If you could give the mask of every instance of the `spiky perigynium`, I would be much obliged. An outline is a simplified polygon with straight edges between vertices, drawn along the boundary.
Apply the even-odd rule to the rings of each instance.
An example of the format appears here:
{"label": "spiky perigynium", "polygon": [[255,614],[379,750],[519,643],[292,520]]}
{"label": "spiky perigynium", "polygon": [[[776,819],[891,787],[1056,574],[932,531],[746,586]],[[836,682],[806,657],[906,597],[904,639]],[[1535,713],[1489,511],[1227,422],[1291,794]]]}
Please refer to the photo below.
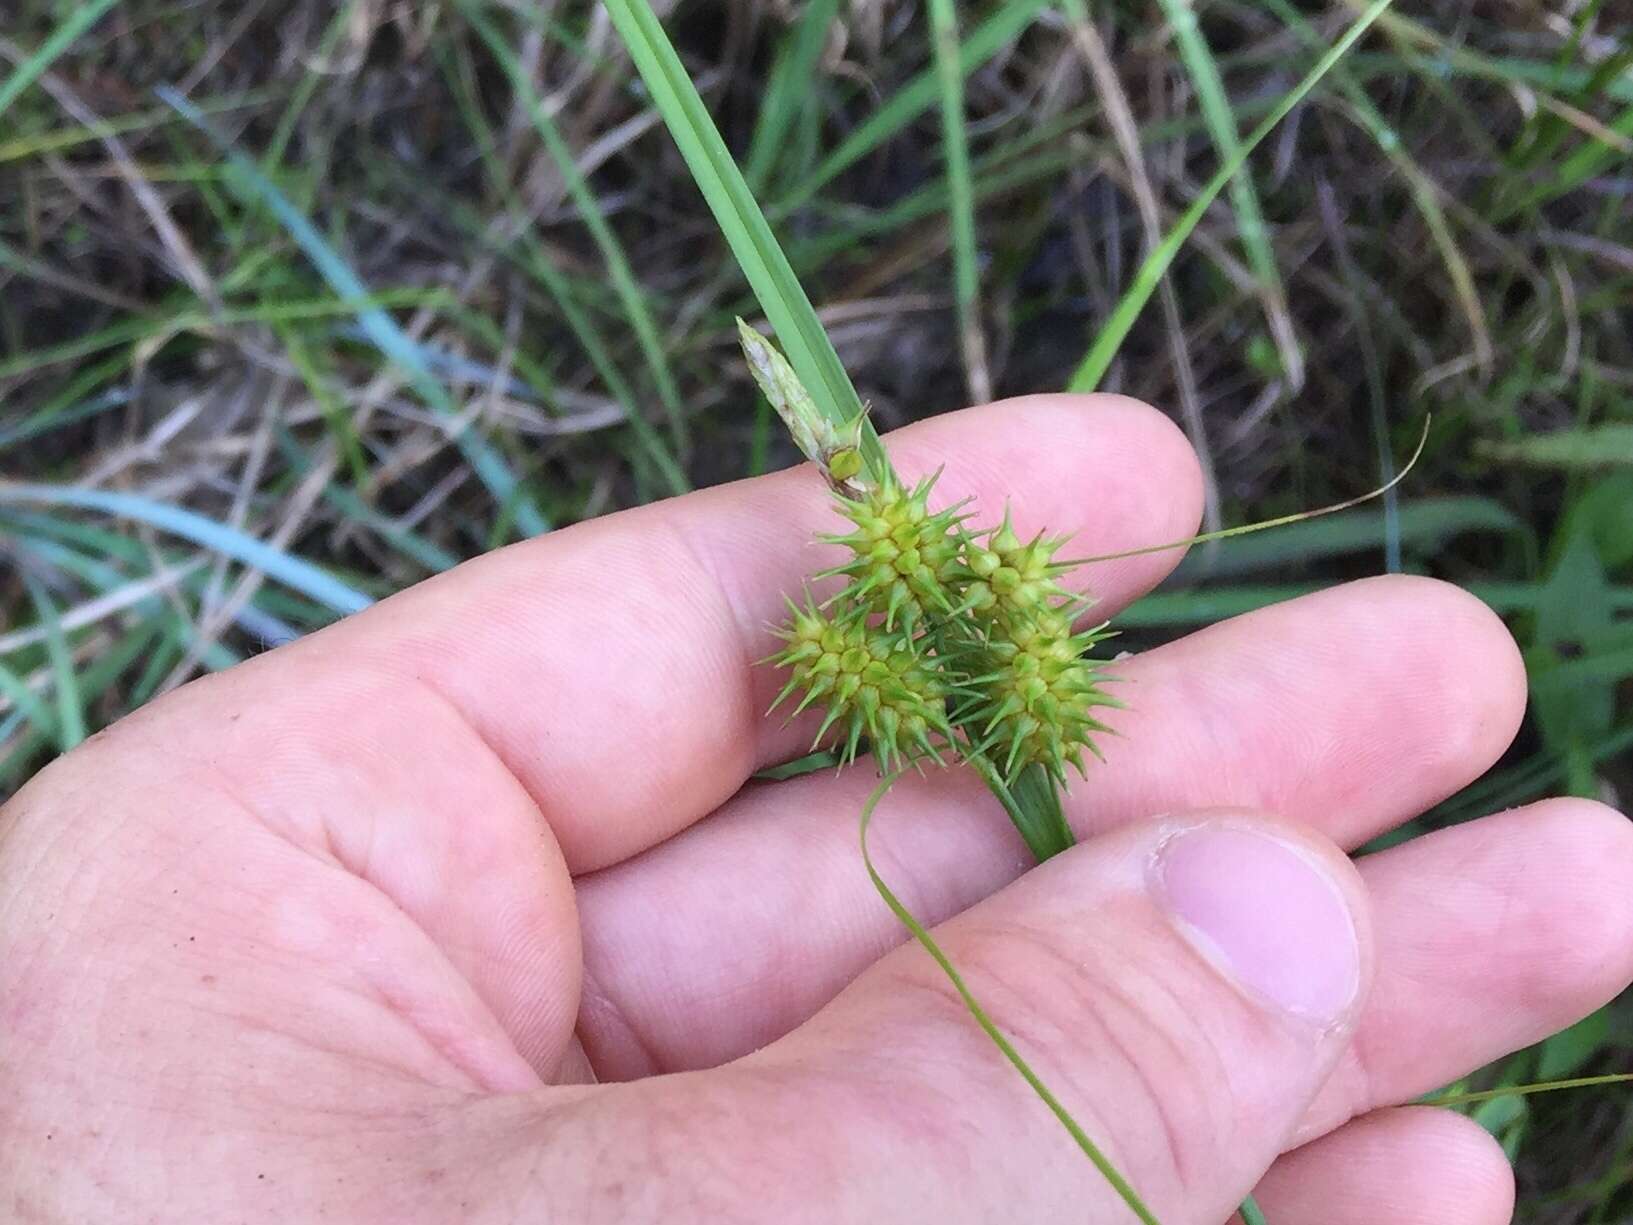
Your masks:
{"label": "spiky perigynium", "polygon": [[953,734],[946,715],[950,686],[900,632],[869,624],[867,616],[856,611],[833,616],[809,601],[803,608],[790,602],[792,619],[778,634],[788,645],[769,660],[790,669],[791,677],[772,705],[773,711],[798,690],[805,693],[792,715],[820,702],[826,705],[826,715],[813,743],[814,748],[837,723],[846,733],[840,761],[853,761],[865,735],[883,769],[924,756],[939,757],[933,737],[949,742]]}
{"label": "spiky perigynium", "polygon": [[821,538],[851,550],[850,559],[817,577],[844,575],[850,582],[829,604],[841,608],[860,607],[881,617],[886,629],[901,628],[909,637],[927,617],[952,614],[970,577],[961,559],[965,537],[958,505],[931,514],[927,504],[938,474],[932,474],[909,491],[894,481],[886,481],[855,500],[838,495],[837,507],[855,529],[844,535],[826,535]]}
{"label": "spiky perigynium", "polygon": [[968,577],[961,604],[982,619],[998,622],[1002,625],[1020,624],[1038,612],[1047,611],[1073,598],[1057,580],[1072,567],[1069,563],[1055,562],[1054,555],[1067,538],[1038,536],[1025,543],[1013,531],[1007,509],[1002,524],[987,534],[984,543],[972,536],[966,539],[963,556]]}
{"label": "spiky perigynium", "polygon": [[1083,749],[1099,755],[1093,736],[1110,729],[1091,714],[1095,708],[1120,705],[1099,686],[1104,676],[1084,653],[1107,636],[1105,625],[1073,634],[1071,602],[1056,602],[988,625],[988,636],[978,649],[986,668],[967,683],[978,694],[960,709],[957,721],[1011,783],[1027,765],[1039,764],[1064,787],[1066,764],[1085,774]]}

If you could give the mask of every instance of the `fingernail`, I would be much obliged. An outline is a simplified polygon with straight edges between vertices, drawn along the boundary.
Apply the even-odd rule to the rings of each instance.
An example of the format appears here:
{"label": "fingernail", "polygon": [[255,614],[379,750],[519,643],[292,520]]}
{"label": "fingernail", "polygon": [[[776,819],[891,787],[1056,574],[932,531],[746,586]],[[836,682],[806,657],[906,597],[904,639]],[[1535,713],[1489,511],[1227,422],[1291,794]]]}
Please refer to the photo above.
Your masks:
{"label": "fingernail", "polygon": [[1359,988],[1360,954],[1354,921],[1339,885],[1312,856],[1256,830],[1212,824],[1183,829],[1160,847],[1155,867],[1157,891],[1185,934],[1208,959],[1247,990],[1291,1014],[1325,1027],[1347,1017]]}

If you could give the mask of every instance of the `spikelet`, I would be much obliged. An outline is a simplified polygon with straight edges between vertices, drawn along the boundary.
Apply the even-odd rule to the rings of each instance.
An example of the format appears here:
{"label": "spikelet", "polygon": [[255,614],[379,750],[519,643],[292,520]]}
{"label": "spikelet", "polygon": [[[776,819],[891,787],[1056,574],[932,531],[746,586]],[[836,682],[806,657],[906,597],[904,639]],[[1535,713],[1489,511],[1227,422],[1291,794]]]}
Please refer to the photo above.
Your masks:
{"label": "spikelet", "polygon": [[1054,555],[1067,537],[1046,538],[1041,533],[1025,544],[1014,533],[1007,508],[1001,525],[987,534],[984,545],[971,536],[964,545],[964,561],[969,577],[961,605],[981,618],[1017,626],[1039,612],[1052,609],[1074,599],[1057,580],[1072,567],[1067,563],[1055,562]]}
{"label": "spikelet", "polygon": [[773,711],[798,691],[804,694],[789,718],[818,703],[825,705],[825,716],[813,743],[813,749],[837,725],[845,736],[840,762],[854,761],[864,735],[884,770],[924,757],[938,758],[937,741],[949,743],[953,735],[947,712],[951,687],[902,634],[872,624],[855,612],[835,617],[809,600],[803,607],[790,602],[791,620],[778,634],[787,645],[768,661],[790,669],[791,677],[772,705]]}
{"label": "spikelet", "polygon": [[886,629],[901,628],[910,638],[927,617],[951,615],[969,576],[962,556],[966,541],[958,506],[931,513],[927,502],[939,474],[930,475],[910,491],[890,480],[855,499],[836,494],[837,508],[854,526],[846,535],[824,535],[823,540],[846,547],[852,555],[846,562],[816,577],[843,575],[851,581],[830,603],[840,607],[860,607],[881,617]]}
{"label": "spikelet", "polygon": [[1028,765],[1042,766],[1062,787],[1066,784],[1065,767],[1069,765],[1086,775],[1083,750],[1099,755],[1093,736],[1110,729],[1091,713],[1095,708],[1120,705],[1100,687],[1104,676],[1085,653],[1108,636],[1105,625],[1073,634],[1071,626],[1074,604],[1063,600],[992,624],[979,652],[987,670],[969,679],[968,686],[977,694],[960,709],[957,720],[1011,783]]}

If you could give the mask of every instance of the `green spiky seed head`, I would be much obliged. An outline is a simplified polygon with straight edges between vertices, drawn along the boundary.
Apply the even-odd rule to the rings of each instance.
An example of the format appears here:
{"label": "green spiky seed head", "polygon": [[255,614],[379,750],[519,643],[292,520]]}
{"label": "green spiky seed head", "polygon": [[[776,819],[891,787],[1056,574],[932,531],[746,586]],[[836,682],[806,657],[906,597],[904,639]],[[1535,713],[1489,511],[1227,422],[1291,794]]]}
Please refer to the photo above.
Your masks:
{"label": "green spiky seed head", "polygon": [[813,749],[836,726],[844,736],[840,760],[853,761],[865,736],[883,769],[924,756],[937,757],[936,741],[952,737],[947,715],[948,686],[900,633],[888,631],[856,615],[832,616],[809,601],[804,607],[793,605],[790,623],[778,633],[787,645],[769,661],[789,669],[791,677],[772,705],[773,710],[796,693],[804,694],[789,717],[815,706],[825,708],[825,716],[813,743]]}
{"label": "green spiky seed head", "polygon": [[854,525],[850,534],[825,536],[824,540],[845,546],[853,556],[824,575],[845,575],[851,582],[833,602],[841,606],[857,607],[882,617],[886,629],[902,628],[910,634],[927,614],[949,615],[957,606],[969,577],[961,556],[963,540],[957,506],[932,513],[927,504],[936,479],[932,475],[910,491],[892,481],[857,499],[837,498],[838,509]]}
{"label": "green spiky seed head", "polygon": [[990,638],[984,648],[987,670],[969,683],[980,693],[959,718],[1011,781],[1028,765],[1039,764],[1064,786],[1066,765],[1086,774],[1082,750],[1097,754],[1094,735],[1110,730],[1091,713],[1095,708],[1119,705],[1100,687],[1103,676],[1085,652],[1107,636],[1104,626],[1073,634],[1067,607],[1052,607],[1001,628],[1003,635]]}
{"label": "green spiky seed head", "polygon": [[965,564],[970,577],[962,606],[1001,622],[1019,622],[1073,598],[1058,581],[1072,566],[1054,560],[1054,555],[1065,541],[1065,537],[1046,538],[1040,534],[1026,543],[1015,534],[1006,511],[1004,521],[981,542],[972,538],[965,544]]}

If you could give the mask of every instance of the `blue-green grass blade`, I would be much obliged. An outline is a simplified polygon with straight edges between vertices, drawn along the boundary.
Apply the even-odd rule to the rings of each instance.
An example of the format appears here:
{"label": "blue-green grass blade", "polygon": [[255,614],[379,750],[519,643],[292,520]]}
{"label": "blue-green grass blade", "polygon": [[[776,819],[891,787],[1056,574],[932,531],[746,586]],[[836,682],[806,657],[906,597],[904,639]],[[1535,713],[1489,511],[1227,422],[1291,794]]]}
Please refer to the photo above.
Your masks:
{"label": "blue-green grass blade", "polygon": [[346,616],[369,606],[373,601],[305,560],[271,546],[243,532],[190,511],[133,494],[114,491],[0,482],[0,505],[32,505],[76,507],[137,520],[228,556],[307,596],[336,613]]}

